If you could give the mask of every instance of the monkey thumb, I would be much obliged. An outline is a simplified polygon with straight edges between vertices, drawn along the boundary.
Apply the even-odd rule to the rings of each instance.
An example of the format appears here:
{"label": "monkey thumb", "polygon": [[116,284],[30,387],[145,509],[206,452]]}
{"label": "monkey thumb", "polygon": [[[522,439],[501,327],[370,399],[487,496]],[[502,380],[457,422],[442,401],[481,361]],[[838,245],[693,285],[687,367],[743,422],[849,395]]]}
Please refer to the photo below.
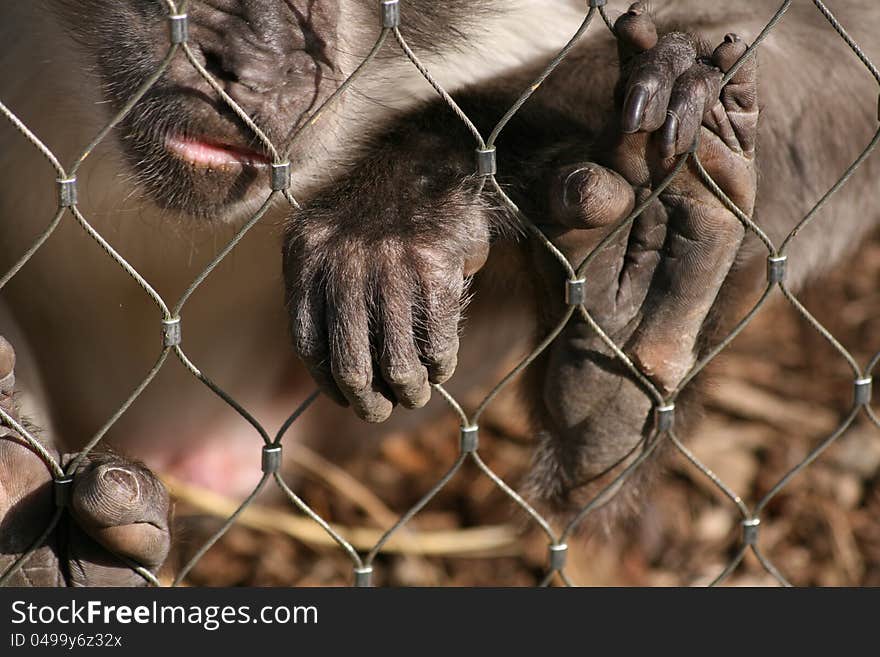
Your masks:
{"label": "monkey thumb", "polygon": [[627,217],[632,211],[635,205],[635,195],[633,189],[625,179],[614,171],[593,163],[582,163],[561,168],[551,185],[550,200],[551,223],[571,228],[597,228],[611,225]]}

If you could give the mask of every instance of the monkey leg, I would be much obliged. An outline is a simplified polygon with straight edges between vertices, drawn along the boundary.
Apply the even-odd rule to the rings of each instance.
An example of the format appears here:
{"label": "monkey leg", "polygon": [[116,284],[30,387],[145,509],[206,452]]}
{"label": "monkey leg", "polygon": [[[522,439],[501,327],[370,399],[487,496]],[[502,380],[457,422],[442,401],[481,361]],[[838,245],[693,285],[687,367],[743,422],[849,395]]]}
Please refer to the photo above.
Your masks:
{"label": "monkey leg", "polygon": [[[727,196],[748,216],[753,210],[757,188],[754,150],[758,117],[757,94],[757,67],[752,57],[721,90],[721,78],[747,50],[747,44],[731,33],[712,53],[700,58],[697,39],[677,32],[663,36],[652,46],[646,36],[656,32],[649,16],[638,3],[616,23],[623,59],[621,129],[624,135],[614,156],[635,184],[657,185],[673,169],[677,157],[689,151],[699,136],[698,159]],[[642,312],[643,318],[626,348],[643,371],[668,393],[676,387],[695,363],[699,333],[740,248],[745,229],[737,217],[704,185],[692,160],[659,197],[669,218],[661,258]]]}
{"label": "monkey leg", "polygon": [[[754,149],[757,120],[756,66],[744,65],[723,89],[720,84],[724,74],[746,50],[746,44],[731,34],[715,51],[701,58],[697,38],[679,32],[660,36],[641,2],[635,4],[617,23],[622,70],[616,94],[618,115],[593,156],[600,162],[561,166],[565,182],[549,186],[556,198],[555,226],[547,227],[554,242],[575,264],[583,261],[633,205],[633,194],[621,192],[620,176],[635,188],[635,203],[645,201],[700,136],[697,158],[723,191],[747,214],[753,211],[756,189]],[[665,395],[673,391],[694,365],[698,350],[698,337],[740,247],[744,229],[737,217],[705,186],[694,163],[679,172],[668,187],[630,225],[593,255],[583,272],[587,287],[585,307],[611,340],[630,355],[635,364]],[[597,493],[637,452],[643,436],[652,429],[653,399],[609,346],[577,314],[539,361],[532,375],[533,397],[538,399],[537,416],[546,433],[536,456],[531,481],[535,494],[560,510],[573,510]],[[558,278],[548,276],[546,299],[558,298]],[[547,316],[545,326],[560,316],[558,307]],[[535,271],[553,272],[552,264],[543,263]],[[585,183],[581,171],[590,171]]]}
{"label": "monkey leg", "polygon": [[[62,521],[48,539],[12,577],[9,584],[23,586],[137,586],[146,582],[118,557],[123,557],[154,571],[167,557],[170,544],[168,495],[161,483],[145,467],[112,454],[90,454],[75,472],[69,506]],[[41,459],[14,429],[0,424],[0,575],[45,531],[55,509],[51,473]],[[14,376],[15,354],[11,345],[0,336],[0,407],[17,422],[22,423],[14,398]],[[31,435],[36,434],[51,457],[58,459],[59,455],[50,441],[25,424]],[[62,460],[69,463],[72,455]]]}

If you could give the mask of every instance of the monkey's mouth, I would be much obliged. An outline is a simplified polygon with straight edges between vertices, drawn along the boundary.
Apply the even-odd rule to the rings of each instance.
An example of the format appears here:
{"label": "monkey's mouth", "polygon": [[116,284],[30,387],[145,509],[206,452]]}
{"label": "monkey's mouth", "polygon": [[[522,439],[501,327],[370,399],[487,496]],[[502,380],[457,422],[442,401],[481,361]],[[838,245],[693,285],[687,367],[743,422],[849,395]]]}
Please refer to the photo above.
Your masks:
{"label": "monkey's mouth", "polygon": [[239,169],[243,167],[259,168],[267,166],[272,162],[264,153],[239,145],[213,141],[208,138],[195,138],[176,135],[168,135],[165,140],[166,150],[173,155],[197,167],[214,170],[222,170]]}

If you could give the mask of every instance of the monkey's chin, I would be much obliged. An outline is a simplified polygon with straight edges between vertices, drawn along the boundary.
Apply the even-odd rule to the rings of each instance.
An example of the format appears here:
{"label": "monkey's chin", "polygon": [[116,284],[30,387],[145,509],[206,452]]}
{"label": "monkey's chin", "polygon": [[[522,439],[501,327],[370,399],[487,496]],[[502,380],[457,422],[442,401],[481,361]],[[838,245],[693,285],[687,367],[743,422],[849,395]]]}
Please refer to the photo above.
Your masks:
{"label": "monkey's chin", "polygon": [[269,167],[271,160],[264,154],[237,144],[225,143],[204,138],[194,138],[168,134],[162,141],[142,149],[134,149],[129,154],[134,162],[153,162],[150,166],[138,168],[147,173],[140,180],[147,194],[161,208],[172,211],[181,219],[191,218],[210,223],[237,223],[251,213],[270,193]]}

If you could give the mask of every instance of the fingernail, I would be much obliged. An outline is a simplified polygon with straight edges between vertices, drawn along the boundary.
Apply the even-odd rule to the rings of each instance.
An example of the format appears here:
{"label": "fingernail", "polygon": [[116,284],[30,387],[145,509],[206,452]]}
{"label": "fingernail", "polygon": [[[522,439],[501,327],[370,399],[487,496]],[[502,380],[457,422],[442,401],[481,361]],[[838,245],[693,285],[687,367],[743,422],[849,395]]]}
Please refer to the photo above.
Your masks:
{"label": "fingernail", "polygon": [[639,16],[643,14],[646,10],[646,6],[644,2],[636,2],[629,7],[628,14],[634,16]]}
{"label": "fingernail", "polygon": [[139,498],[140,494],[140,488],[136,477],[132,472],[125,468],[112,466],[103,468],[99,475],[101,482],[106,485],[114,488],[113,492],[114,496],[122,497],[123,495],[133,502]]}
{"label": "fingernail", "polygon": [[563,193],[563,205],[567,208],[580,208],[584,200],[584,191],[592,185],[596,173],[591,168],[581,168],[572,172],[568,175],[564,184]]}
{"label": "fingernail", "polygon": [[661,155],[665,158],[669,158],[675,156],[679,125],[679,120],[676,114],[668,111],[666,123],[664,124],[661,142]]}
{"label": "fingernail", "polygon": [[621,128],[624,133],[634,133],[639,130],[646,107],[650,97],[650,93],[646,87],[640,84],[635,86],[630,89],[625,100]]}

